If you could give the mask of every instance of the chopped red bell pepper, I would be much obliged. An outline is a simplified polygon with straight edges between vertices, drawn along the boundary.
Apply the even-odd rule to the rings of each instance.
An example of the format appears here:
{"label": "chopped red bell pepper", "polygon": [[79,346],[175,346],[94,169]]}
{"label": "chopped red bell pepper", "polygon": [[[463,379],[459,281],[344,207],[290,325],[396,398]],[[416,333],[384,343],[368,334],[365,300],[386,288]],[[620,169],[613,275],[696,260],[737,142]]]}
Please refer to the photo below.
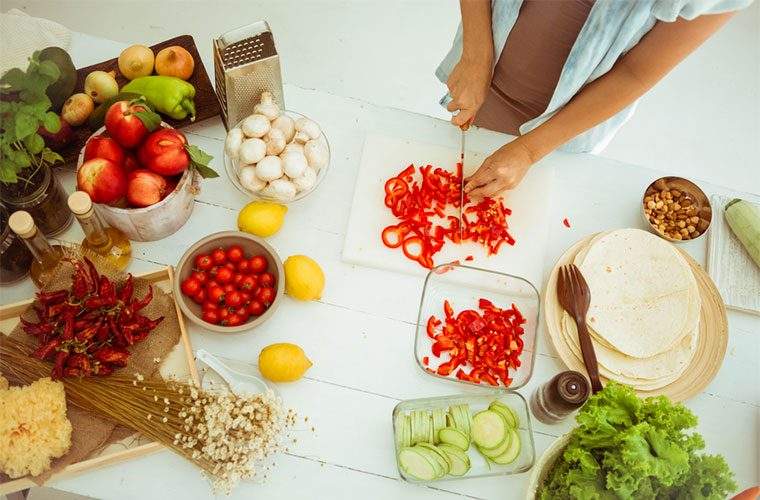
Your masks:
{"label": "chopped red bell pepper", "polygon": [[564,218],[563,221],[563,225],[565,225],[565,227],[569,228],[571,227],[568,218]]}

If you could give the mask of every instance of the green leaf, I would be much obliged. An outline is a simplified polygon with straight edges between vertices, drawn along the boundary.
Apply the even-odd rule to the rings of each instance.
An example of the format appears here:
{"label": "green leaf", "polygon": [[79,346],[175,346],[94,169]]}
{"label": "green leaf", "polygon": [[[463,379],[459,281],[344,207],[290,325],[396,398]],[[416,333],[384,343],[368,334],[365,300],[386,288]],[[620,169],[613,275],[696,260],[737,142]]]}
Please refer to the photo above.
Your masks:
{"label": "green leaf", "polygon": [[38,70],[39,74],[49,79],[50,83],[57,81],[60,76],[60,70],[54,62],[50,60],[46,60],[39,63]]}
{"label": "green leaf", "polygon": [[45,92],[45,88],[38,89],[28,88],[21,91],[19,95],[22,101],[28,105],[43,106],[43,104],[46,111],[50,107],[51,103]]}
{"label": "green leaf", "polygon": [[43,125],[46,130],[51,133],[55,134],[60,130],[61,126],[60,119],[56,113],[52,112],[47,112],[43,119]]}
{"label": "green leaf", "polygon": [[208,166],[213,157],[194,145],[186,145],[185,148],[190,156],[191,162],[191,167],[196,169],[203,178],[212,178],[219,177],[218,173],[210,167]]}
{"label": "green leaf", "polygon": [[53,151],[46,147],[42,152],[41,159],[46,163],[51,165],[58,162],[64,163],[63,157],[59,154]]}
{"label": "green leaf", "polygon": [[12,68],[5,73],[0,79],[0,85],[2,85],[11,91],[16,91],[24,88],[24,84],[26,77],[26,75],[24,71],[18,68]]}
{"label": "green leaf", "polygon": [[15,164],[20,169],[28,167],[31,165],[31,160],[29,155],[26,151],[20,150],[12,150],[7,158]]}
{"label": "green leaf", "polygon": [[24,140],[24,145],[28,152],[32,155],[36,155],[40,153],[43,149],[45,147],[45,143],[42,137],[38,134],[34,134],[27,136]]}
{"label": "green leaf", "polygon": [[156,113],[148,108],[146,108],[146,111],[136,111],[134,114],[144,125],[149,131],[153,131],[160,125],[161,121],[161,117]]}
{"label": "green leaf", "polygon": [[0,182],[7,183],[14,183],[17,181],[17,177],[16,173],[18,169],[16,167],[14,163],[8,159],[4,158],[0,160]]}
{"label": "green leaf", "polygon": [[21,111],[15,116],[15,133],[18,138],[22,139],[36,132],[38,128],[38,121],[36,117]]}

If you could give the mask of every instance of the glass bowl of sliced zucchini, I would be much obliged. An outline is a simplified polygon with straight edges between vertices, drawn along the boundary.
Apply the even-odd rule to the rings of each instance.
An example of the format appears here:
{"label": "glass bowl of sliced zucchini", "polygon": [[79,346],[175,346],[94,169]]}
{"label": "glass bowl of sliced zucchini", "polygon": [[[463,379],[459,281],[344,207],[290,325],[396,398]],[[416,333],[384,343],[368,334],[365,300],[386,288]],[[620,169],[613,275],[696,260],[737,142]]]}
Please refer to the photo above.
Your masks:
{"label": "glass bowl of sliced zucchini", "polygon": [[535,459],[535,450],[531,422],[527,403],[519,393],[509,391],[493,395],[462,395],[427,398],[402,401],[393,410],[393,421],[397,465],[400,476],[406,481],[416,483],[430,483],[454,479],[515,474],[527,471],[532,467]]}

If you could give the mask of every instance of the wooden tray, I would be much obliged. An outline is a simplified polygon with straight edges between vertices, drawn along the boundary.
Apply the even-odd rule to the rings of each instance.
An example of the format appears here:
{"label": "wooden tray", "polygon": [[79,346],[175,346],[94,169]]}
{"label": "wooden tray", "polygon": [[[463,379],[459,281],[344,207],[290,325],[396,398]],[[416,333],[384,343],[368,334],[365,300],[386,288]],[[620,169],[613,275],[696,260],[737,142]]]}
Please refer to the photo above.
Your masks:
{"label": "wooden tray", "polygon": [[[683,374],[675,381],[661,388],[651,391],[635,390],[640,396],[664,395],[677,402],[686,400],[700,393],[712,380],[720,368],[726,352],[728,339],[728,325],[725,306],[716,287],[708,275],[696,261],[683,250],[676,248],[687,261],[696,279],[701,299],[701,307],[698,342],[695,354]],[[573,354],[563,338],[560,328],[563,309],[558,303],[556,289],[559,266],[570,264],[579,250],[597,234],[592,234],[570,247],[558,260],[551,273],[544,292],[544,317],[549,338],[556,352],[568,368],[584,373],[586,372],[583,362]]]}
{"label": "wooden tray", "polygon": [[[171,46],[178,45],[189,51],[195,62],[194,72],[188,82],[194,86],[196,91],[195,97],[196,117],[195,121],[191,122],[189,117],[183,120],[174,120],[162,114],[163,120],[173,127],[180,129],[221,114],[221,108],[214,89],[193,38],[191,35],[182,35],[151,46],[155,55],[162,49]],[[74,139],[66,148],[59,152],[63,157],[66,165],[71,167],[75,165],[80,151],[89,137],[94,131],[85,124],[79,127],[73,127]],[[118,69],[118,60],[116,58],[86,67],[77,70],[77,82],[74,93],[83,92],[85,78],[91,72],[97,70],[116,72],[116,79],[120,88],[129,81],[121,75]]]}
{"label": "wooden tray", "polygon": [[[164,449],[161,444],[149,441],[136,434],[121,441],[112,444],[88,459],[72,464],[50,478],[53,480],[71,476],[153,453]],[[196,385],[201,385],[189,337],[184,322],[184,318],[175,302],[175,308],[180,328],[180,339],[181,349],[175,349],[163,361],[160,368],[162,375],[190,376]],[[31,299],[0,307],[0,324],[3,330],[10,332],[18,321],[19,317],[34,300]],[[173,289],[174,274],[172,266],[136,277],[154,284],[170,295]],[[0,483],[0,496],[39,485],[25,477]]]}

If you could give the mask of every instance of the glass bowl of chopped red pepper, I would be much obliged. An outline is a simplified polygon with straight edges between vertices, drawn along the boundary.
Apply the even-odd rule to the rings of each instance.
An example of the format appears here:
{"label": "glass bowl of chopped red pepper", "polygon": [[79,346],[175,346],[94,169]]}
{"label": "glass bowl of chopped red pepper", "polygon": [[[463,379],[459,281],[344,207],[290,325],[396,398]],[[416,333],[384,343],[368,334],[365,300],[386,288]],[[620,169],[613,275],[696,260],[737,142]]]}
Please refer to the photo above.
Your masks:
{"label": "glass bowl of chopped red pepper", "polygon": [[427,274],[420,304],[414,350],[417,363],[426,373],[438,377],[472,385],[515,389],[527,384],[534,366],[536,335],[540,305],[539,292],[529,281],[513,275],[452,263],[435,267]]}

